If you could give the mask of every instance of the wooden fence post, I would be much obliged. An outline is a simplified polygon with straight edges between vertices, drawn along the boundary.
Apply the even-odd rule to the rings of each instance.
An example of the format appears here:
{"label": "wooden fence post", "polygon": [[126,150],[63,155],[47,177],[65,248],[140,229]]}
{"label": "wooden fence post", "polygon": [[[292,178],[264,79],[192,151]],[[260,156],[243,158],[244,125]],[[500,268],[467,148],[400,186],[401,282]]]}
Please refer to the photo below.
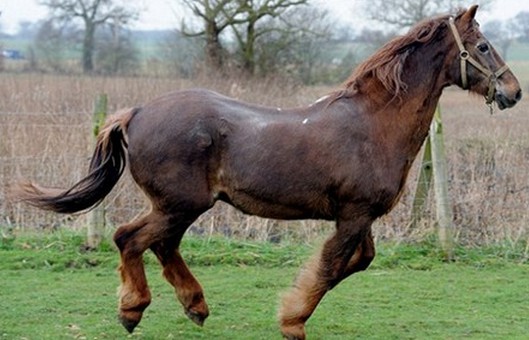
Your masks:
{"label": "wooden fence post", "polygon": [[448,184],[447,167],[445,155],[443,132],[440,109],[439,105],[436,110],[430,131],[431,152],[433,169],[437,224],[438,224],[438,234],[441,248],[444,253],[445,258],[450,261],[453,257],[453,216],[449,199],[448,190]]}
{"label": "wooden fence post", "polygon": [[418,227],[418,223],[424,215],[424,208],[426,204],[429,194],[432,178],[433,167],[432,162],[432,156],[431,143],[428,137],[425,142],[422,162],[420,168],[420,172],[416,190],[414,197],[412,209],[412,216],[411,227],[414,229]]}
{"label": "wooden fence post", "polygon": [[[98,247],[102,240],[105,228],[105,213],[104,204],[102,203],[90,212],[87,234],[87,241],[86,245],[87,249],[95,249]],[[108,98],[106,94],[101,94],[96,99],[94,103],[93,120],[93,137],[94,141],[99,133],[100,127],[104,124],[107,114]]]}

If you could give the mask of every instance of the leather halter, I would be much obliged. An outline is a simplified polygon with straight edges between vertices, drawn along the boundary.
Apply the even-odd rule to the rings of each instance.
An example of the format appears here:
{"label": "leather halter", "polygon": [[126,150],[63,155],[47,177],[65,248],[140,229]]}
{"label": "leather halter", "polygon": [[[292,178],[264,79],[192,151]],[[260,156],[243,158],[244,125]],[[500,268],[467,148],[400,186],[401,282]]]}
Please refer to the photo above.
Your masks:
{"label": "leather halter", "polygon": [[460,57],[461,80],[463,89],[468,89],[467,62],[473,65],[477,69],[488,77],[489,81],[489,86],[488,93],[486,97],[486,102],[488,105],[492,105],[494,98],[496,81],[502,74],[506,72],[510,68],[506,64],[499,68],[497,71],[493,72],[481,64],[475,59],[471,56],[469,52],[465,48],[455,25],[454,18],[450,16],[449,24],[457,45],[460,51],[459,57]]}

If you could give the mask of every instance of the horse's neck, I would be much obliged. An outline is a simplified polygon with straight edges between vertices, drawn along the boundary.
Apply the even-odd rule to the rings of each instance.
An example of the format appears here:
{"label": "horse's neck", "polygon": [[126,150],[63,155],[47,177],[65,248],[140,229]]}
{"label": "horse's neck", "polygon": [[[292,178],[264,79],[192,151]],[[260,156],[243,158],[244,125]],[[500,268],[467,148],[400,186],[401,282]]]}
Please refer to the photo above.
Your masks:
{"label": "horse's neck", "polygon": [[429,51],[420,55],[411,56],[403,70],[403,81],[408,85],[406,91],[401,98],[393,98],[390,104],[383,107],[376,112],[384,119],[390,121],[395,128],[391,129],[396,147],[403,153],[402,157],[414,158],[420,149],[428,133],[433,116],[440,97],[445,84],[441,74],[445,60],[433,51]]}

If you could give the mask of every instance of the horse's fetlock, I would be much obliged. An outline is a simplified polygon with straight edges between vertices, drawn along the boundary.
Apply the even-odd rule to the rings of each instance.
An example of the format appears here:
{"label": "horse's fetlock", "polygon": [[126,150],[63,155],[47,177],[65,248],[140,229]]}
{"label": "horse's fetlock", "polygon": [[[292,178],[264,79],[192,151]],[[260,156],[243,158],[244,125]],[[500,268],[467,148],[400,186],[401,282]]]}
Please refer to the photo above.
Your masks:
{"label": "horse's fetlock", "polygon": [[295,324],[281,324],[281,332],[284,339],[293,340],[304,340],[306,337],[304,323],[299,323]]}

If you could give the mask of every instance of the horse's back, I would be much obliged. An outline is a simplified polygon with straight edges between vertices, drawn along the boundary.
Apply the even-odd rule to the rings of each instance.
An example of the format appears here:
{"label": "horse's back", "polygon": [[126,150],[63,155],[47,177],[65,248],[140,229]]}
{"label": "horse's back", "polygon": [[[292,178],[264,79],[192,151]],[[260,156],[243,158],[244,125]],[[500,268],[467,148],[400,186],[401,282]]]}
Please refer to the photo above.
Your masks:
{"label": "horse's back", "polygon": [[[312,107],[288,110],[264,107],[235,100],[207,90],[186,90],[165,95],[143,106],[131,120],[128,128],[130,169],[134,178],[152,200],[160,201],[171,209],[178,207],[190,210],[204,211],[220,199],[228,202],[246,213],[267,217],[287,219],[310,218],[332,218],[336,212],[335,204],[340,196],[352,190],[363,196],[369,195],[372,186],[370,181],[352,181],[352,174],[373,174],[372,161],[362,156],[372,147],[361,120],[356,120],[354,125],[341,123],[335,118],[345,114],[336,110],[343,105],[337,102],[326,111],[327,103],[319,103]],[[350,136],[360,136],[355,143]],[[356,119],[354,114],[348,119]]]}
{"label": "horse's back", "polygon": [[[250,203],[258,193],[268,200],[276,199],[286,206],[306,205],[292,195],[307,189],[314,173],[301,170],[300,176],[292,179],[288,185],[294,190],[283,192],[287,184],[277,180],[290,177],[296,171],[300,171],[300,162],[319,164],[315,152],[306,148],[309,139],[302,130],[311,129],[297,110],[280,110],[238,101],[207,90],[187,90],[167,94],[143,106],[130,122],[128,129],[130,170],[135,180],[151,198],[167,196],[164,201],[182,205],[184,193],[191,195],[185,200],[200,201],[201,206],[212,205],[216,199],[223,199],[250,213],[265,215],[262,211],[254,211],[236,197],[244,197],[244,201],[253,206],[267,206],[263,201]],[[311,187],[323,192],[319,184],[324,185],[321,181],[312,181]],[[297,207],[287,214],[293,217],[302,216]],[[315,198],[316,202],[327,198]]]}

